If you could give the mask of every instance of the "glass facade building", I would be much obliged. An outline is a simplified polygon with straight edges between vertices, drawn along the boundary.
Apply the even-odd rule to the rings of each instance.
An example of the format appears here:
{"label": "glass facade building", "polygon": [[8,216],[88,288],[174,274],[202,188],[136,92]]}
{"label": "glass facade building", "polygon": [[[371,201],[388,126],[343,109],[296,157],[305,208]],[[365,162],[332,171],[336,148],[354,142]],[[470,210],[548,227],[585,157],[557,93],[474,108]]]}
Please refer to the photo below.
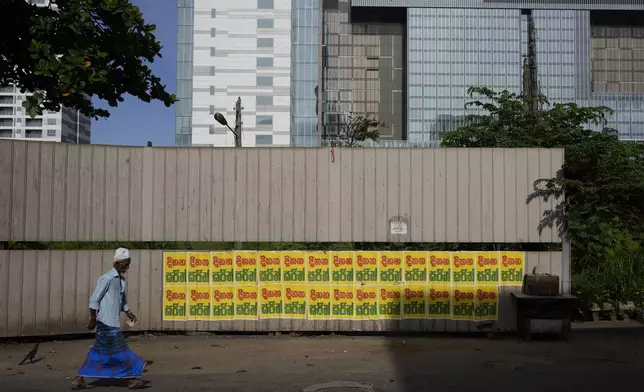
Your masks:
{"label": "glass facade building", "polygon": [[[245,104],[244,118],[274,118],[273,124],[263,123],[255,129],[273,137],[271,144],[264,140],[260,144],[316,146],[335,140],[350,116],[361,115],[375,116],[387,126],[381,130],[381,146],[438,146],[440,132],[456,128],[473,109],[466,109],[468,87],[479,86],[522,93],[524,62],[528,54],[529,18],[534,22],[538,89],[553,102],[574,102],[586,106],[608,106],[616,111],[608,120],[624,140],[644,140],[644,1],[554,0],[329,0],[241,0],[249,18],[257,20],[246,33],[238,24],[234,36],[275,37],[275,45],[283,39],[290,40],[290,54],[282,53],[280,49],[266,49],[260,38],[242,54],[208,39],[218,35],[223,18],[239,18],[240,11],[217,0],[201,1],[195,10],[192,0],[179,0],[179,23],[178,95],[181,100],[177,107],[177,144],[208,144],[208,132],[196,143],[194,133],[207,126],[208,113],[200,118],[196,112],[207,112],[209,95],[215,97],[211,109],[226,109],[217,100],[219,95],[242,94],[242,100],[257,102],[257,107]],[[199,63],[193,62],[193,53],[209,48],[208,57],[237,56],[257,53],[257,68],[224,70],[223,64],[213,62],[208,71],[212,81],[203,86]],[[268,16],[276,21],[290,11],[290,33],[283,31],[275,24],[265,23]],[[195,27],[194,18],[209,19],[209,29]],[[251,87],[241,72],[258,74]],[[271,97],[262,96],[266,83],[273,83]],[[286,90],[291,92],[288,101],[281,99]],[[225,84],[235,79],[240,72],[239,83]],[[229,72],[223,79],[216,79],[221,72]],[[276,63],[288,59],[290,65]],[[281,129],[288,119],[289,129]]]}

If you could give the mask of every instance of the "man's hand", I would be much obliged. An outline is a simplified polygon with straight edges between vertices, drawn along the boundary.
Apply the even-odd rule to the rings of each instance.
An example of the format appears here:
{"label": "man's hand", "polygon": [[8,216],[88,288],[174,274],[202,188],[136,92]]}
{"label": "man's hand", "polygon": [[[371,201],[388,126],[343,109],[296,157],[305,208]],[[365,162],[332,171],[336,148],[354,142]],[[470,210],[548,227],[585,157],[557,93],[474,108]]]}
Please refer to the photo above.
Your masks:
{"label": "man's hand", "polygon": [[125,314],[127,315],[131,322],[136,323],[137,321],[137,319],[135,315],[130,311],[129,311]]}
{"label": "man's hand", "polygon": [[90,319],[87,325],[87,329],[89,330],[93,330],[95,329],[97,324],[97,320],[94,318],[90,318]]}

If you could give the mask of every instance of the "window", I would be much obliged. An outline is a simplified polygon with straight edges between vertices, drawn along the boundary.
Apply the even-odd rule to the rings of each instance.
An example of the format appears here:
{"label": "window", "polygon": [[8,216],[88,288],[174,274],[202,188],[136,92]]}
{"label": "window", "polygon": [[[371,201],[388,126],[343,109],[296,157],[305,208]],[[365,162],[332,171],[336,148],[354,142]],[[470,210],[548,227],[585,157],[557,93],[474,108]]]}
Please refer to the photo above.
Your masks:
{"label": "window", "polygon": [[259,86],[273,86],[273,77],[259,76],[257,76],[256,79],[256,85]]}
{"label": "window", "polygon": [[261,125],[272,125],[273,123],[273,116],[271,115],[257,115],[256,118],[256,123],[258,126]]}
{"label": "window", "polygon": [[56,136],[56,130],[54,129],[48,129],[47,132],[47,136],[52,137]]}
{"label": "window", "polygon": [[0,138],[11,138],[13,137],[13,133],[12,130],[8,129],[2,129],[4,130],[0,130]]}
{"label": "window", "polygon": [[25,135],[26,138],[42,138],[42,130],[26,130]]}
{"label": "window", "polygon": [[216,18],[216,9],[212,8],[214,9],[211,9],[211,18]]}
{"label": "window", "polygon": [[210,86],[210,94],[211,96],[215,95],[215,86]]}
{"label": "window", "polygon": [[216,35],[216,28],[211,28],[211,37],[215,37]]}
{"label": "window", "polygon": [[209,134],[214,135],[215,133],[215,126],[213,125],[209,125]]}
{"label": "window", "polygon": [[273,46],[273,38],[257,38],[257,47],[260,48],[272,48]]}
{"label": "window", "polygon": [[214,115],[215,113],[215,109],[214,105],[210,105],[209,108],[209,113],[210,115]]}
{"label": "window", "polygon": [[0,107],[0,116],[12,116],[13,114],[13,108],[11,107]]}
{"label": "window", "polygon": [[274,20],[272,19],[258,19],[257,22],[257,27],[260,28],[274,28]]}
{"label": "window", "polygon": [[57,125],[57,119],[55,118],[48,118],[47,121],[47,125]]}
{"label": "window", "polygon": [[273,97],[271,96],[256,96],[256,105],[259,106],[272,106],[273,104]]}
{"label": "window", "polygon": [[13,104],[14,100],[12,96],[0,96],[0,104]]}
{"label": "window", "polygon": [[212,47],[210,49],[210,55],[211,57],[215,57],[216,55],[216,48]]}
{"label": "window", "polygon": [[257,60],[257,67],[272,67],[274,63],[274,62],[273,58],[269,57],[258,57]]}
{"label": "window", "polygon": [[273,9],[274,7],[274,0],[258,0],[257,3],[257,8],[260,9]]}
{"label": "window", "polygon": [[0,126],[13,126],[13,119],[9,118],[10,119],[6,119],[2,118],[1,120],[0,118]]}
{"label": "window", "polygon": [[256,135],[256,140],[255,144],[258,145],[272,145],[272,135]]}
{"label": "window", "polygon": [[43,120],[41,119],[36,119],[28,118],[30,119],[26,119],[25,124],[26,127],[42,127],[43,124]]}

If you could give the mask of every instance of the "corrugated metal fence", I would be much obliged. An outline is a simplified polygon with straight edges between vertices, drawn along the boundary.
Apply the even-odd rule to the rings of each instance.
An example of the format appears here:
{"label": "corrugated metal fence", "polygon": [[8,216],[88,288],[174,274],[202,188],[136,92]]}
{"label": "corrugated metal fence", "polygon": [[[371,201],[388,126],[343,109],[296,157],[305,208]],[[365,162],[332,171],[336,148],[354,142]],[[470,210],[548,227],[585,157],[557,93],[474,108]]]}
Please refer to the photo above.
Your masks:
{"label": "corrugated metal fence", "polygon": [[[0,337],[35,336],[86,333],[85,326],[89,317],[88,300],[97,278],[112,265],[112,251],[0,251]],[[133,251],[133,262],[127,278],[128,304],[140,319],[136,329],[148,331],[169,331],[173,330],[190,331],[400,331],[457,332],[476,331],[474,323],[466,321],[438,320],[368,321],[312,321],[284,319],[253,321],[162,321],[163,272],[163,251]],[[563,275],[561,252],[526,252],[526,270],[530,271],[536,265],[542,266],[546,272]],[[509,294],[513,290],[520,290],[520,287],[501,287],[502,292],[499,303],[499,317],[496,327],[502,330],[512,330],[516,328],[514,308]]]}
{"label": "corrugated metal fence", "polygon": [[[554,204],[537,200],[525,205],[536,179],[553,177],[563,164],[563,149],[390,149],[364,148],[342,149],[258,148],[249,149],[203,148],[141,148],[62,144],[0,140],[0,241],[213,241],[405,242],[560,242],[554,230],[536,231],[540,218]],[[392,219],[408,223],[407,235],[389,235]]]}

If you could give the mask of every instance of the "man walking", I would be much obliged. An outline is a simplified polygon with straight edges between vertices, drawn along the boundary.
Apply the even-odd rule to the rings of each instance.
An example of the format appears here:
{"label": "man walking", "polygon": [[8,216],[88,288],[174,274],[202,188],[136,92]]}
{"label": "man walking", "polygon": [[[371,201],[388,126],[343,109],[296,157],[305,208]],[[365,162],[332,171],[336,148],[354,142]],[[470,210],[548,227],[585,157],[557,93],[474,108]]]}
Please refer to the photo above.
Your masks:
{"label": "man walking", "polygon": [[148,385],[149,381],[140,379],[146,362],[129,349],[120,330],[120,313],[124,311],[132,323],[136,322],[136,317],[129,309],[127,304],[124,275],[129,268],[131,259],[128,249],[120,248],[115,251],[113,268],[98,279],[96,287],[89,300],[90,318],[87,328],[92,331],[96,327],[96,339],[72,384],[73,389],[81,389],[90,387],[85,381],[85,377],[96,378],[129,379],[128,389],[140,389]]}

